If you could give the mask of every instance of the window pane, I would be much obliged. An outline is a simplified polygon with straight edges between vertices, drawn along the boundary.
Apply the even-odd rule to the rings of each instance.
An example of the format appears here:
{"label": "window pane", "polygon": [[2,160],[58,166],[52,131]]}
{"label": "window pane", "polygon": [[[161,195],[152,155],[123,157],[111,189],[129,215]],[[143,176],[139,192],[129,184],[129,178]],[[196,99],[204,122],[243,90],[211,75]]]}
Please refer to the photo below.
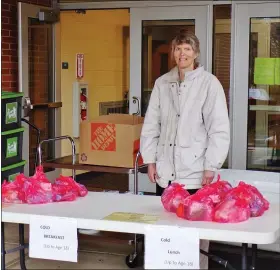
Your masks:
{"label": "window pane", "polygon": [[190,32],[195,33],[195,20],[155,20],[153,21],[143,21],[142,36],[142,54],[143,58],[142,67],[142,115],[144,116],[146,112],[152,90],[156,79],[162,75],[168,72],[174,65],[171,60],[171,42],[174,37],[183,29]]}
{"label": "window pane", "polygon": [[[213,42],[213,74],[218,78],[222,85],[224,89],[227,101],[228,109],[229,111],[230,101],[230,64],[231,58],[230,60],[231,52],[231,5],[218,5],[214,7],[214,19]],[[228,157],[223,166],[223,168],[228,168]]]}
{"label": "window pane", "polygon": [[280,171],[280,43],[280,18],[251,18],[250,23],[249,79],[248,121],[247,169],[274,171]]}

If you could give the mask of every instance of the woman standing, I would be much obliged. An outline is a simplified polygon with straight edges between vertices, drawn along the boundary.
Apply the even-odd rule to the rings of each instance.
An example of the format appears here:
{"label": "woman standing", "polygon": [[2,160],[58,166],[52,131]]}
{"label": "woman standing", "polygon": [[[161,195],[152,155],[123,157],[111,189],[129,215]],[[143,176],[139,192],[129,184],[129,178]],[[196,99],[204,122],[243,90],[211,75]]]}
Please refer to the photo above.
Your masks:
{"label": "woman standing", "polygon": [[[150,181],[157,184],[157,195],[160,196],[165,188],[172,182],[184,184],[186,189],[192,194],[202,186],[209,184],[214,180],[215,171],[221,168],[227,156],[230,142],[230,133],[228,113],[225,95],[222,85],[216,77],[207,71],[199,64],[198,59],[200,53],[199,40],[194,34],[182,32],[172,40],[172,55],[177,65],[169,72],[157,79],[151,95],[142,130],[140,150],[145,164],[148,164],[148,174]],[[204,263],[203,269],[207,268]]]}

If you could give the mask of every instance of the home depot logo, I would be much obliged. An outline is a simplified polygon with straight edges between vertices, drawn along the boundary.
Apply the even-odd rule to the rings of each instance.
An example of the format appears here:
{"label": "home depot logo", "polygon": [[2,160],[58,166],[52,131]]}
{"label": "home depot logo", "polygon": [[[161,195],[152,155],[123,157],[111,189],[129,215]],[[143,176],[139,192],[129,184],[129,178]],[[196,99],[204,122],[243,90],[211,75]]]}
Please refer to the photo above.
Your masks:
{"label": "home depot logo", "polygon": [[91,126],[91,149],[94,150],[112,151],[116,151],[116,128],[114,124],[100,123],[92,123]]}

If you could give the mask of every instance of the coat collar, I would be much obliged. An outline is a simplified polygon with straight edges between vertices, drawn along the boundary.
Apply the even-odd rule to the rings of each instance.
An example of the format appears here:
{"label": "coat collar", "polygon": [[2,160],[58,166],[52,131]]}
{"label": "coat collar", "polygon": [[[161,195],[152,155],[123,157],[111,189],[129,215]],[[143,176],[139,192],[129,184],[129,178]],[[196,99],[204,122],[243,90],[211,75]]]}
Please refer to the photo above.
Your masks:
{"label": "coat collar", "polygon": [[[204,67],[203,66],[199,66],[199,67],[192,71],[189,71],[185,73],[185,77],[184,81],[191,81],[195,79],[197,77],[204,71]],[[178,67],[176,66],[167,73],[167,78],[166,78],[169,83],[175,83],[179,82],[179,74]]]}

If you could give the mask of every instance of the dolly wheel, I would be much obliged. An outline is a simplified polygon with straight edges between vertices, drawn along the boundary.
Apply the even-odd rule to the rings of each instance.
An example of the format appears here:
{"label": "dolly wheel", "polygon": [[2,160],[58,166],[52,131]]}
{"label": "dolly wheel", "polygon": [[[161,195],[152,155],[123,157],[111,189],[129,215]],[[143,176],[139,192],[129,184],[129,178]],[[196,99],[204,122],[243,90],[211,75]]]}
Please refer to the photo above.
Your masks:
{"label": "dolly wheel", "polygon": [[129,268],[134,268],[138,266],[138,256],[135,254],[129,254],[131,255],[127,255],[126,258],[126,263]]}

